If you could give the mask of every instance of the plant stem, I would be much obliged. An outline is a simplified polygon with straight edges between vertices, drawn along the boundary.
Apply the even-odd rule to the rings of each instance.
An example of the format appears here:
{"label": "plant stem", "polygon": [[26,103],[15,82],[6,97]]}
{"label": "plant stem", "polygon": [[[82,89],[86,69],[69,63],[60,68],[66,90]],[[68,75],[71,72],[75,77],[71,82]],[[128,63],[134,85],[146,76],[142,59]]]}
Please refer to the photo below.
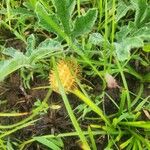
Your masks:
{"label": "plant stem", "polygon": [[127,104],[129,112],[131,112],[131,101],[129,92],[128,85],[126,81],[125,75],[124,75],[122,67],[120,63],[116,57],[116,62],[120,72],[123,83],[124,87],[127,92],[126,91],[127,97]]}
{"label": "plant stem", "polygon": [[108,5],[107,0],[105,0],[105,24],[104,22],[105,26],[104,24],[105,28],[104,41],[104,48],[103,52],[104,64],[104,73],[106,70],[106,65],[108,61],[107,60],[107,48],[108,34],[108,12],[107,11],[108,7],[107,9]]}
{"label": "plant stem", "polygon": [[82,131],[82,130],[79,125],[77,120],[71,107],[69,101],[67,97],[64,89],[60,79],[59,76],[58,70],[56,64],[54,57],[52,57],[53,65],[54,65],[55,75],[57,79],[59,87],[59,91],[61,95],[65,105],[66,109],[71,120],[74,127],[78,134],[78,136],[79,136],[82,143],[86,148],[86,150],[90,150],[90,147],[85,136]]}
{"label": "plant stem", "polygon": [[102,19],[103,7],[103,1],[101,0],[99,2],[99,24],[101,24]]}
{"label": "plant stem", "polygon": [[77,0],[77,6],[78,16],[80,16],[80,0]]}
{"label": "plant stem", "polygon": [[111,125],[108,119],[103,113],[101,109],[93,102],[88,98],[80,91],[77,89],[71,92],[76,95],[78,97],[90,107],[91,107],[92,110],[99,115],[102,119],[107,125],[111,126]]}

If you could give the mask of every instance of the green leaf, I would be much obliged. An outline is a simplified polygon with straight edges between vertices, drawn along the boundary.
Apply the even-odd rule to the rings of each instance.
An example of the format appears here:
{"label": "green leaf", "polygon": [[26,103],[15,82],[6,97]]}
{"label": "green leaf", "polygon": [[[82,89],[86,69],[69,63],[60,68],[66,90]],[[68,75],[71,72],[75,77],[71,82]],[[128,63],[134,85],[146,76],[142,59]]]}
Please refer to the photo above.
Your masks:
{"label": "green leaf", "polygon": [[120,148],[123,149],[129,145],[130,143],[134,143],[131,141],[133,140],[133,136],[127,140],[120,145]]}
{"label": "green leaf", "polygon": [[128,6],[124,1],[119,1],[117,7],[116,14],[115,18],[116,16],[116,21],[118,22],[121,18],[125,16],[127,12],[131,9],[131,5]]}
{"label": "green leaf", "polygon": [[143,45],[144,45],[142,40],[140,38],[136,37],[131,37],[126,39],[124,39],[126,40],[122,42],[124,46],[130,49],[132,48],[136,48],[143,47]]}
{"label": "green leaf", "polygon": [[54,7],[55,5],[56,12],[60,20],[61,21],[64,28],[64,30],[66,33],[66,34],[70,35],[71,29],[70,30],[71,15],[74,9],[75,5],[75,0],[52,0]]}
{"label": "green leaf", "polygon": [[52,32],[59,35],[59,32],[63,32],[59,29],[62,27],[58,24],[58,20],[55,14],[48,14],[48,13],[44,7],[41,3],[37,2],[36,6],[36,10],[35,11],[38,17],[39,23],[39,25],[45,29],[50,32]]}
{"label": "green leaf", "polygon": [[150,52],[150,43],[146,43],[145,45],[144,43],[143,51],[148,52]]}
{"label": "green leaf", "polygon": [[70,15],[70,18],[73,12],[76,4],[76,1],[74,0],[67,0],[67,3],[68,11]]}
{"label": "green leaf", "polygon": [[18,55],[23,55],[23,53],[11,47],[10,48],[6,48],[1,52],[6,55],[14,58]]}
{"label": "green leaf", "polygon": [[108,40],[106,41],[103,36],[99,33],[94,33],[90,34],[90,36],[88,42],[90,44],[101,46],[103,46],[105,42],[107,43],[107,47],[109,50],[111,46]]}
{"label": "green leaf", "polygon": [[78,36],[82,35],[91,31],[93,26],[94,26],[94,24],[97,18],[97,10],[95,9],[91,9],[84,15],[76,18],[74,25],[74,28],[72,32],[72,37],[74,37],[74,38]]}
{"label": "green leaf", "polygon": [[141,27],[142,26],[146,24],[144,23],[150,22],[150,7],[147,3],[147,0],[131,0],[132,5],[135,9],[136,10],[135,19],[135,23],[137,27]]}
{"label": "green leaf", "polygon": [[130,57],[130,51],[132,48],[136,48],[143,47],[143,45],[144,45],[142,40],[140,38],[136,37],[133,37],[129,38],[123,39],[125,40],[119,43],[115,43],[116,52],[117,56],[120,61],[124,61]]}
{"label": "green leaf", "polygon": [[[150,96],[146,97],[143,101],[139,102],[135,109],[135,111],[139,111],[145,107],[143,106],[146,106],[148,101],[150,97],[148,97]],[[150,121],[149,124],[150,125]],[[150,126],[148,127],[150,128]],[[141,123],[141,125],[142,125],[142,124]]]}
{"label": "green leaf", "polygon": [[33,51],[29,58],[30,62],[30,63],[34,63],[40,60],[40,59],[44,59],[42,58],[48,57],[53,53],[57,51],[59,51],[63,49],[60,43],[54,40],[50,39],[46,39],[46,40],[40,43],[36,50]]}
{"label": "green leaf", "polygon": [[[144,46],[144,41],[149,42],[150,40],[150,7],[147,3],[147,0],[131,0],[132,7],[135,9],[135,15],[134,22],[129,21],[128,25],[123,26],[121,27],[119,32],[116,33],[116,37],[117,41],[115,44],[115,45],[117,56],[120,61],[123,61],[129,58],[131,49],[134,48],[145,47],[143,48],[146,52],[148,48],[149,50],[149,46]],[[122,8],[117,8],[120,9]]]}
{"label": "green leaf", "polygon": [[[124,126],[128,126],[141,128],[150,129],[150,121],[133,121],[129,122],[130,121],[126,122],[120,122],[119,124]],[[150,147],[150,142],[149,145]]]}
{"label": "green leaf", "polygon": [[101,45],[104,41],[105,40],[103,36],[99,33],[92,33],[91,35],[90,33],[89,41],[88,42],[94,45]]}
{"label": "green leaf", "polygon": [[88,131],[90,140],[92,144],[92,148],[93,150],[97,150],[96,144],[95,141],[94,136],[90,127],[89,125],[88,127]]}
{"label": "green leaf", "polygon": [[33,34],[31,34],[27,39],[27,45],[26,52],[26,56],[30,56],[33,51],[34,51],[36,42],[35,38]]}
{"label": "green leaf", "polygon": [[14,150],[14,149],[9,139],[8,138],[7,145],[7,150]]}
{"label": "green leaf", "polygon": [[34,14],[34,13],[25,8],[19,7],[20,8],[12,9],[11,8],[11,13],[14,15],[29,16],[28,17],[32,16],[33,18]]}
{"label": "green leaf", "polygon": [[[24,5],[27,5],[28,4],[28,6],[31,6],[27,8],[31,8],[34,9],[37,1],[37,0],[28,0],[27,2],[24,2],[25,4]],[[26,4],[26,3],[28,3]]]}
{"label": "green leaf", "polygon": [[25,2],[23,2],[23,5],[29,10],[33,10],[34,12],[35,6],[37,1],[35,0],[29,0]]}
{"label": "green leaf", "polygon": [[[59,141],[56,139],[48,139],[44,137],[36,137],[32,138],[44,145],[53,150],[61,150],[62,144],[62,141],[59,140]],[[61,143],[59,143],[60,141]]]}
{"label": "green leaf", "polygon": [[[64,147],[64,144],[61,138],[48,138],[46,139],[50,140],[58,146],[60,147]],[[48,105],[48,107],[49,107],[49,106]]]}
{"label": "green leaf", "polygon": [[[125,71],[129,73],[138,79],[142,81],[143,81],[143,76],[132,67],[129,65],[125,66],[127,67]],[[141,59],[141,61],[142,61],[142,60]]]}
{"label": "green leaf", "polygon": [[129,34],[133,34],[133,33],[135,30],[135,26],[133,22],[129,22],[128,25],[123,26],[121,27],[119,32],[116,33],[116,38],[118,42],[122,41],[129,36],[132,36]]}
{"label": "green leaf", "polygon": [[59,44],[61,43],[57,41],[49,38],[48,38],[42,42],[38,45],[37,49],[47,49],[52,50],[50,49],[55,50],[62,50],[63,48],[61,44]]}
{"label": "green leaf", "polygon": [[[147,26],[143,27],[139,29],[138,29],[131,35],[133,36],[141,38],[143,40],[150,41],[150,27],[145,27]],[[135,27],[135,29],[136,29],[136,28]]]}
{"label": "green leaf", "polygon": [[26,67],[25,66],[29,67],[28,59],[22,54],[22,55],[20,54],[18,55],[17,55],[13,58],[8,60],[0,61],[0,81],[4,80],[5,77],[15,71],[22,67]]}

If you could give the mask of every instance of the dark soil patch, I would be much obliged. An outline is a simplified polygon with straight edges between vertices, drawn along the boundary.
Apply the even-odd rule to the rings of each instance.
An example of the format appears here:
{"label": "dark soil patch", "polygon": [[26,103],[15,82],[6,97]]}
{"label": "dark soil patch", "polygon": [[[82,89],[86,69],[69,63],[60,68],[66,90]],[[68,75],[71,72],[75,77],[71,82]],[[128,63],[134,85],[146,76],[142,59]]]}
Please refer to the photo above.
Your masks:
{"label": "dark soil patch", "polygon": [[[47,92],[48,91],[43,89],[37,90],[32,90],[32,88],[46,85],[47,82],[39,79],[35,79],[34,81],[31,89],[29,90],[24,89],[20,80],[19,74],[18,73],[14,73],[4,82],[6,83],[2,83],[0,89],[1,93],[0,94],[0,98],[2,101],[6,100],[6,103],[2,104],[3,107],[0,108],[1,113],[2,112],[31,112],[34,106],[34,102],[38,99],[42,101],[45,97]],[[52,94],[49,100],[49,105],[57,103],[61,106],[61,109],[57,110],[53,110],[49,109],[46,114],[42,114],[37,118],[42,118],[33,125],[25,128],[16,132],[11,135],[12,140],[15,140],[15,136],[16,138],[22,141],[29,139],[33,136],[44,135],[52,134],[56,134],[68,132],[72,132],[74,131],[74,127],[73,127],[69,118],[62,100],[60,96],[56,93],[52,93]],[[80,149],[80,145],[78,142],[79,139],[76,137],[70,137],[68,138],[64,138],[65,150],[78,150]],[[24,116],[20,117],[10,118],[9,117],[1,119],[0,122],[3,125],[10,125],[18,122],[27,117],[28,116]],[[72,108],[75,108],[80,103],[81,103],[76,97],[72,95],[68,95]],[[102,147],[105,145],[106,141],[106,137],[104,136],[99,136],[101,137],[97,137],[97,142],[99,149],[100,150],[102,150]],[[28,150],[37,149],[41,149],[38,143],[34,143],[30,145],[29,144]],[[81,123],[81,127],[87,129],[87,126],[91,123],[87,120],[81,120],[80,123]],[[109,105],[109,101],[106,101],[106,109]],[[97,87],[97,91],[99,91],[99,87]],[[111,111],[112,113],[112,108]],[[109,112],[110,114],[110,109]]]}

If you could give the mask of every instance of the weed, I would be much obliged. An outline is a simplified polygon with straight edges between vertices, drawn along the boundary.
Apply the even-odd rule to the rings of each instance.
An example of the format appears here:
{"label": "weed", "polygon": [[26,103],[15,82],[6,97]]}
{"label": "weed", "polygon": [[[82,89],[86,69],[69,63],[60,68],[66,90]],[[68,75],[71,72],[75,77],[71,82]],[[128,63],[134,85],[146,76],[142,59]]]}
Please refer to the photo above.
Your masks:
{"label": "weed", "polygon": [[[0,101],[1,109],[0,118],[2,116],[0,128],[0,149],[4,150],[9,149],[48,149],[58,150],[63,149],[80,148],[85,150],[90,149],[97,150],[100,146],[103,149],[124,149],[131,150],[142,149],[146,150],[150,149],[150,114],[149,87],[150,75],[149,71],[150,33],[150,3],[146,0],[125,0],[121,1],[113,0],[92,0],[50,0],[46,1],[40,0],[16,1],[12,0],[0,1],[0,13],[0,31],[2,34],[0,36],[0,79],[1,83],[0,90]],[[13,111],[10,113],[11,103],[13,95],[8,98],[7,93],[12,91],[4,83],[10,84],[11,76],[17,72],[19,73],[19,89],[24,92],[18,94],[14,99],[16,99]],[[65,128],[58,129],[50,124],[51,119],[61,119],[61,117],[65,118],[63,122],[68,121],[70,126]],[[22,49],[9,45],[10,37],[12,42],[18,39],[26,45]],[[43,89],[48,89],[47,94],[43,94],[41,98],[32,95],[32,90],[40,91]],[[23,129],[24,127],[27,131],[30,127],[31,134],[26,135]],[[42,129],[40,135],[36,132],[40,128],[45,128],[45,133]],[[55,109],[51,108],[52,101],[56,102]],[[22,106],[22,102],[27,105],[27,111]],[[59,107],[59,103],[66,108]],[[41,86],[37,86],[39,81]]]}

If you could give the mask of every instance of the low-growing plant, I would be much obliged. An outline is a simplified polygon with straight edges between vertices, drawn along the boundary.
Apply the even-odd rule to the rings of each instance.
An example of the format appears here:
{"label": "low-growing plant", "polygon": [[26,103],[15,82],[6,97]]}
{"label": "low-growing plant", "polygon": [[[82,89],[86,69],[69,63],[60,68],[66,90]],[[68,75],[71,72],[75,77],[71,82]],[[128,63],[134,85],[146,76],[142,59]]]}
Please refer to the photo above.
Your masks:
{"label": "low-growing plant", "polygon": [[[105,149],[123,149],[132,150],[142,149],[146,150],[150,149],[150,120],[149,109],[150,104],[149,100],[150,96],[143,96],[144,90],[146,89],[145,85],[149,83],[150,79],[150,74],[146,69],[150,64],[149,59],[150,25],[150,9],[149,2],[145,0],[134,0],[118,1],[114,0],[106,1],[98,0],[93,1],[85,0],[53,0],[49,1],[37,0],[28,0],[21,5],[18,1],[16,7],[13,1],[8,0],[1,3],[2,9],[0,12],[3,16],[3,20],[0,25],[10,30],[17,38],[22,40],[26,44],[25,53],[12,47],[1,46],[0,77],[0,81],[6,80],[14,72],[19,71],[22,82],[24,87],[30,90],[31,84],[36,76],[50,82],[44,87],[37,87],[36,91],[42,88],[48,88],[48,92],[42,102],[38,99],[34,104],[31,112],[17,113],[0,113],[0,117],[16,117],[28,115],[27,117],[13,124],[4,125],[0,125],[1,132],[0,135],[0,148],[4,149],[12,149],[19,148],[20,150],[27,149],[29,145],[35,142],[39,143],[50,149],[57,150],[65,148],[63,138],[68,138],[75,137],[79,138],[79,147],[85,150],[98,149],[97,139],[102,136],[108,138],[104,144]],[[74,128],[74,132],[58,133],[60,134],[35,135],[24,141],[17,139],[13,141],[9,138],[11,134],[34,124],[40,120],[42,115],[47,113],[52,110],[48,102],[53,90],[55,92],[61,96],[71,122]],[[78,99],[78,105],[74,110],[68,94],[75,95]],[[108,98],[109,102],[110,108],[115,108],[115,112],[107,114],[105,103]],[[130,87],[130,77],[138,83],[139,87]],[[118,90],[117,98],[114,98],[108,91]],[[32,30],[36,34],[23,34],[28,30]],[[38,29],[43,38],[38,41]],[[27,25],[25,22],[30,18],[34,20]],[[97,93],[91,90],[96,88],[101,88]],[[95,79],[98,85],[93,85]],[[82,121],[87,123],[82,127]],[[86,78],[92,79],[88,83]],[[137,66],[143,68],[138,70]],[[25,18],[20,15],[24,14]],[[19,20],[16,22],[12,19]]]}
{"label": "low-growing plant", "polygon": [[11,47],[12,48],[4,48],[4,51],[3,49],[2,54],[9,56],[11,58],[6,59],[1,61],[1,65],[0,78],[1,81],[11,73],[21,68],[21,76],[22,76],[25,87],[31,87],[29,86],[29,82],[33,77],[33,73],[35,73],[37,68],[38,71],[40,68],[40,63],[44,58],[48,58],[49,57],[55,53],[61,53],[61,52],[63,48],[60,43],[54,40],[50,39],[46,39],[46,40],[42,42],[36,47],[36,41],[34,35],[32,35],[28,37],[27,41],[27,45],[25,55],[23,52],[19,52],[19,51]]}

